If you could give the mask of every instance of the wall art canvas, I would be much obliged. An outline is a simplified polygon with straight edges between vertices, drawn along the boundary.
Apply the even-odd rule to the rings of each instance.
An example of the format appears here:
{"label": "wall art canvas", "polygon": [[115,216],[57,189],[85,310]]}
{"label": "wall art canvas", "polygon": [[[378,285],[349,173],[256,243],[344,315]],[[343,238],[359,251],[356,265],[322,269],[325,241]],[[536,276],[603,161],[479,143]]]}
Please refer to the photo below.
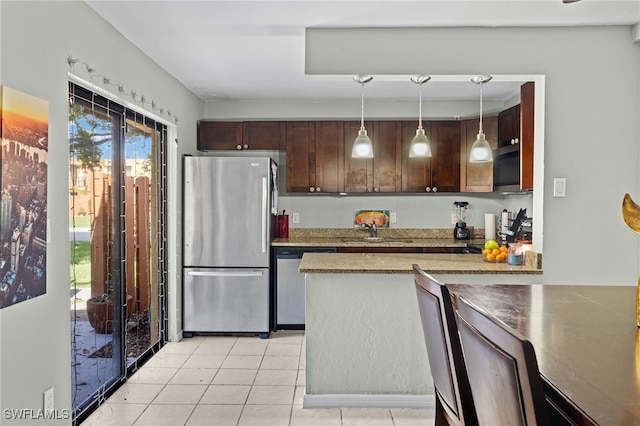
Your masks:
{"label": "wall art canvas", "polygon": [[48,102],[5,86],[0,86],[0,135],[1,139],[0,166],[0,309],[46,294],[47,195],[48,129]]}
{"label": "wall art canvas", "polygon": [[354,227],[360,227],[364,224],[371,225],[376,224],[377,227],[389,228],[389,210],[354,210]]}

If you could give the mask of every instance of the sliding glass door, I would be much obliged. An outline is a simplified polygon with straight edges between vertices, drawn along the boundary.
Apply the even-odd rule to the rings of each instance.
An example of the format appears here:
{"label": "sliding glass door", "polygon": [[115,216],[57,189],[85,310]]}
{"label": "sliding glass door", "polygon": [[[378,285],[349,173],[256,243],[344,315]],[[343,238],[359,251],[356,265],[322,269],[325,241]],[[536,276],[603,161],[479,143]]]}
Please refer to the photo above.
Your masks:
{"label": "sliding glass door", "polygon": [[165,163],[166,127],[132,110],[70,82],[69,151],[71,288],[72,380],[74,419],[80,418],[97,405],[163,343],[165,318],[164,287],[167,275],[164,255],[165,229]]}

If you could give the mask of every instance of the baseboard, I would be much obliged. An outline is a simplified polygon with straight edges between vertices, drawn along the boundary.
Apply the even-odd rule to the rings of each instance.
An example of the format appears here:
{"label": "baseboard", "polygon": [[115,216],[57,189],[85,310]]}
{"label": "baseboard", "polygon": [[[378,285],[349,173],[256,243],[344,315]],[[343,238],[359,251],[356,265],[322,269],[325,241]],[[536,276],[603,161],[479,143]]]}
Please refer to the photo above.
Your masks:
{"label": "baseboard", "polygon": [[386,394],[330,394],[314,395],[305,394],[303,401],[303,408],[428,408],[435,408],[435,395],[408,395]]}

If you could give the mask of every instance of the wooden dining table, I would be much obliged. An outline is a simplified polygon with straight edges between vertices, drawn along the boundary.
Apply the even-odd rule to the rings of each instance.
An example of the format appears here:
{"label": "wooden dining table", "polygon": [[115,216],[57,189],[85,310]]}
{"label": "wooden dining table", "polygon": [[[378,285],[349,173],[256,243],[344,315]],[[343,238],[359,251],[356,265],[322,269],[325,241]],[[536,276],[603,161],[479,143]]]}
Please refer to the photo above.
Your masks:
{"label": "wooden dining table", "polygon": [[463,296],[533,342],[549,405],[567,415],[575,424],[620,425],[640,425],[640,335],[636,322],[636,286],[519,285],[446,285],[456,297]]}

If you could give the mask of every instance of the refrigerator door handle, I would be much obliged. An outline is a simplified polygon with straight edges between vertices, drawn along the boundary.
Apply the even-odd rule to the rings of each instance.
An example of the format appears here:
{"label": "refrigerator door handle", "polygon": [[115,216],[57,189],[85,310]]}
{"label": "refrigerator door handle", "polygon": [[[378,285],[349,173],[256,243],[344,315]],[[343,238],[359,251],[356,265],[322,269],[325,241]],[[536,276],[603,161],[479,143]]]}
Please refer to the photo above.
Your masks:
{"label": "refrigerator door handle", "polygon": [[243,277],[262,276],[264,272],[260,271],[201,271],[189,271],[186,275],[197,276],[225,277]]}
{"label": "refrigerator door handle", "polygon": [[267,253],[268,227],[269,214],[268,211],[268,177],[263,177],[262,182],[262,253]]}

